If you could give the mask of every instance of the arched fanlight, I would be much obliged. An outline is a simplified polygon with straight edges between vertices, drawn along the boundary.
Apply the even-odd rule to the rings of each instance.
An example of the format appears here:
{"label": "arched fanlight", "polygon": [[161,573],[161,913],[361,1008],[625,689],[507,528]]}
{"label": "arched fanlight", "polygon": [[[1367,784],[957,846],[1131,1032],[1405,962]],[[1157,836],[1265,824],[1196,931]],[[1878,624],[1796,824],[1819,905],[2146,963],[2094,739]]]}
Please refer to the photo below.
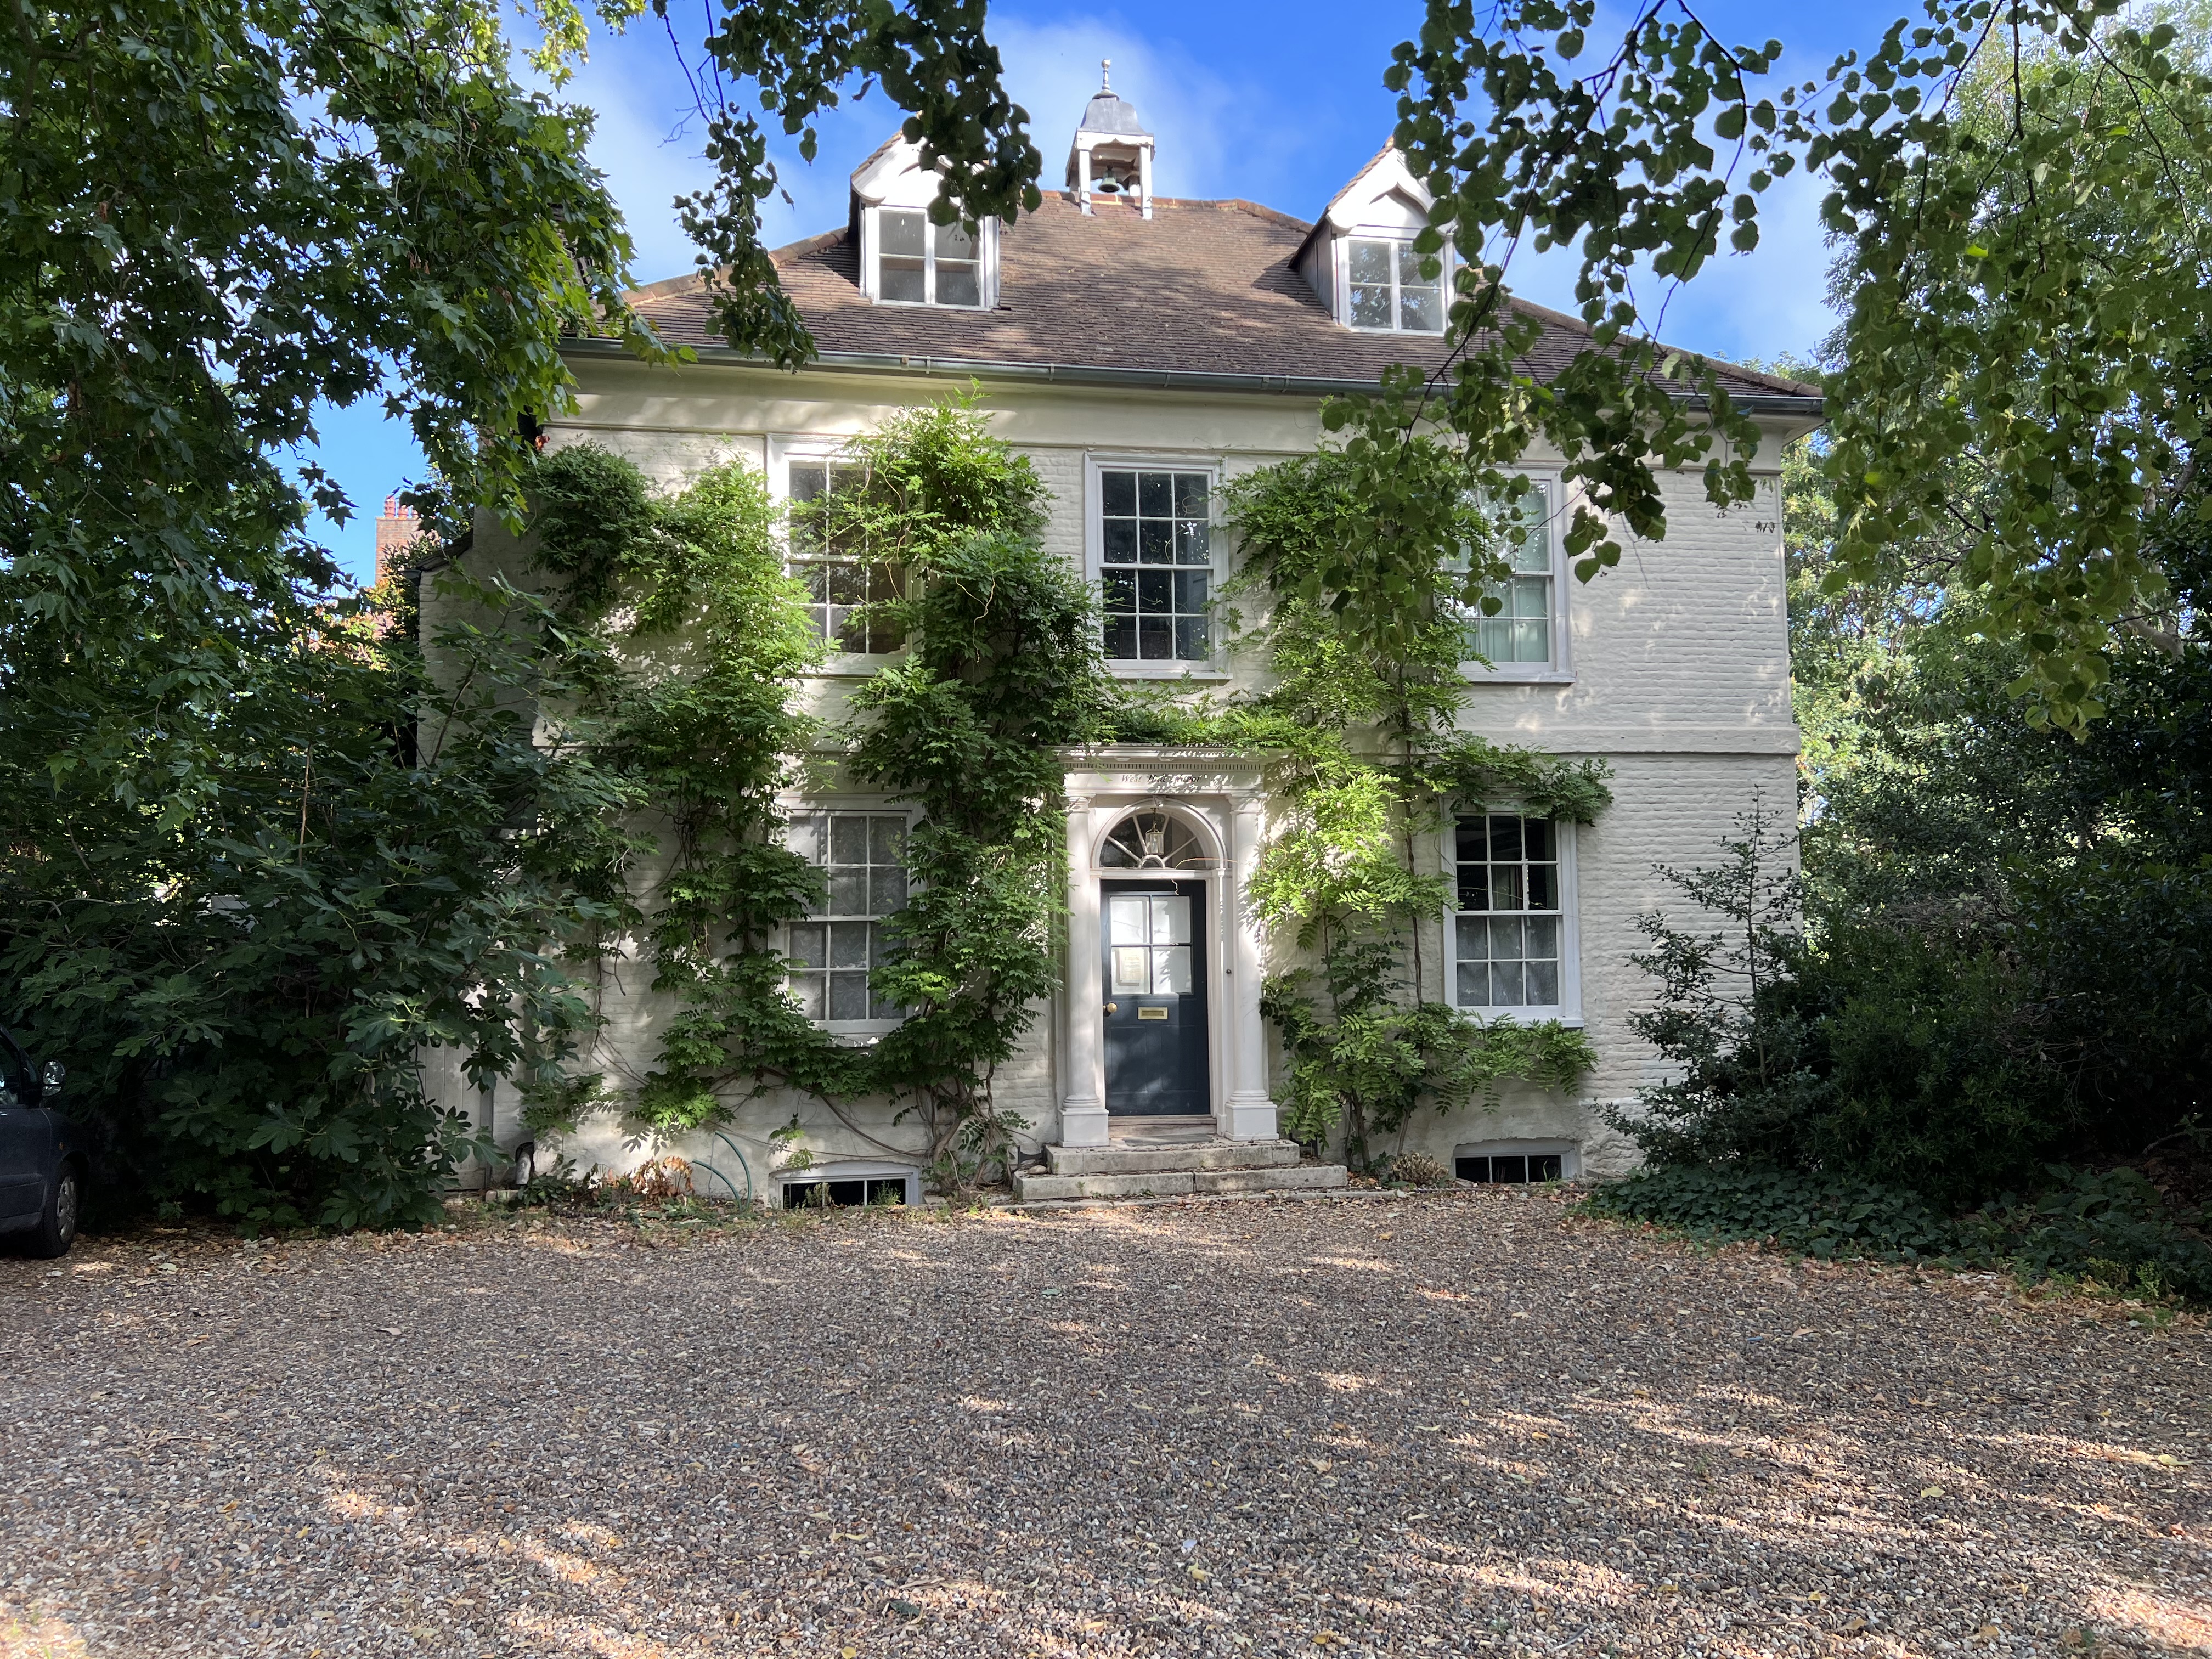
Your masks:
{"label": "arched fanlight", "polygon": [[1212,866],[1199,837],[1175,815],[1149,803],[1126,814],[1108,835],[1099,852],[1099,866],[1111,869],[1146,870],[1203,870]]}

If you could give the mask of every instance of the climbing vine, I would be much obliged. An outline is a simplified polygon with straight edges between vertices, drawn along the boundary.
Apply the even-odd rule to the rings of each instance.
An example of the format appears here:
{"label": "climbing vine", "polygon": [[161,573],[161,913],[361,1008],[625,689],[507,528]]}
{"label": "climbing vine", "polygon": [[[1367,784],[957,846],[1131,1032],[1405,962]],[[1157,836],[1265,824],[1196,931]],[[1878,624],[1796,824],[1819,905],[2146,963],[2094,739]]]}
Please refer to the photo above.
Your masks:
{"label": "climbing vine", "polygon": [[1424,1103],[1449,1110],[1494,1094],[1506,1077],[1571,1090],[1595,1063],[1583,1034],[1555,1022],[1482,1024],[1428,994],[1422,925],[1453,908],[1442,872],[1425,873],[1421,853],[1455,808],[1503,805],[1525,814],[1589,823],[1611,802],[1603,766],[1498,744],[1460,729],[1470,623],[1498,608],[1486,587],[1505,570],[1496,550],[1528,499],[1525,482],[1486,495],[1462,451],[1417,436],[1395,457],[1395,492],[1377,512],[1374,459],[1354,444],[1285,462],[1232,481],[1224,493],[1246,557],[1230,592],[1256,612],[1243,639],[1271,669],[1272,687],[1230,718],[1237,737],[1272,756],[1271,779],[1286,819],[1249,874],[1248,890],[1255,917],[1311,953],[1313,963],[1269,976],[1261,1009],[1281,1035],[1291,1066],[1280,1101],[1288,1133],[1316,1142],[1341,1127],[1347,1159],[1373,1168]]}
{"label": "climbing vine", "polygon": [[[1028,462],[989,434],[969,398],[901,414],[846,447],[827,491],[792,509],[786,526],[754,471],[733,460],[659,498],[631,463],[586,444],[544,458],[534,477],[532,529],[585,694],[562,730],[624,775],[650,806],[632,841],[623,933],[644,940],[656,990],[674,1001],[652,1070],[628,1097],[588,1075],[536,1098],[539,1122],[557,1128],[616,1103],[652,1135],[724,1123],[750,1101],[791,1091],[814,1098],[865,1139],[851,1103],[875,1097],[924,1129],[938,1184],[961,1188],[1008,1169],[1023,1120],[1000,1102],[995,1084],[1058,985],[1066,865],[1064,752],[1079,744],[1162,738],[1265,754],[1286,820],[1249,878],[1255,915],[1310,960],[1267,981],[1262,1002],[1292,1060],[1283,1103],[1292,1133],[1318,1142],[1341,1125],[1348,1156],[1367,1166],[1424,1103],[1448,1109],[1492,1093],[1506,1076],[1571,1088],[1594,1059],[1581,1036],[1555,1024],[1481,1024],[1425,994],[1420,923],[1449,908],[1442,878],[1423,873],[1416,852],[1455,805],[1511,801],[1518,811],[1588,821],[1609,800],[1601,768],[1492,744],[1457,729],[1467,618],[1485,610],[1496,525],[1514,503],[1443,491],[1463,505],[1444,519],[1364,514],[1342,450],[1273,466],[1228,487],[1228,512],[1247,553],[1223,619],[1271,672],[1269,690],[1215,709],[1138,697],[1106,671],[1093,599],[1077,571],[1044,547],[1048,493]],[[905,905],[887,921],[870,992],[903,1018],[866,1046],[841,1042],[806,1016],[788,990],[784,928],[823,904],[823,872],[787,844],[784,800],[795,790],[879,793],[910,806]],[[785,533],[872,575],[849,627],[902,642],[827,725],[797,706],[796,689],[828,649],[786,564]],[[1464,464],[1424,441],[1406,451],[1411,504]]]}
{"label": "climbing vine", "polygon": [[[896,594],[865,606],[857,625],[902,637],[905,647],[852,696],[844,721],[829,729],[794,708],[797,682],[824,653],[799,584],[786,574],[775,508],[752,471],[737,462],[714,468],[678,495],[656,501],[633,465],[590,445],[562,449],[540,464],[534,525],[540,562],[563,582],[566,612],[604,653],[595,694],[602,758],[635,777],[656,807],[658,872],[634,884],[659,990],[677,1001],[654,1067],[627,1109],[644,1128],[661,1135],[728,1121],[750,1099],[796,1090],[844,1118],[850,1102],[881,1097],[927,1129],[933,1172],[942,1186],[964,1187],[1005,1166],[1024,1121],[1000,1108],[993,1085],[1057,983],[1056,930],[1065,896],[1060,749],[1106,736],[1112,704],[1089,595],[1078,575],[1042,548],[1046,492],[1028,463],[989,435],[968,401],[902,415],[848,447],[834,491],[793,510],[792,530],[840,557],[896,574]],[[864,1047],[842,1044],[807,1018],[787,992],[782,929],[823,900],[822,872],[785,843],[781,798],[799,783],[880,790],[918,811],[903,851],[910,895],[885,927],[889,957],[871,976],[873,996],[904,1012],[897,1028]],[[562,1127],[610,1097],[594,1078],[545,1103],[544,1121]]]}

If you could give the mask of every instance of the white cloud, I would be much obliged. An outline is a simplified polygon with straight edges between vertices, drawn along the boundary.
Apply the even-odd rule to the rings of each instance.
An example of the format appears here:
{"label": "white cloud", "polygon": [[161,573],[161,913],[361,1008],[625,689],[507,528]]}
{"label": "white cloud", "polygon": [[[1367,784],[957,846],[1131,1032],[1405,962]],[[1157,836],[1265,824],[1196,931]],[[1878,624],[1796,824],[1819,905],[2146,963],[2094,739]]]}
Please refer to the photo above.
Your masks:
{"label": "white cloud", "polygon": [[[1311,201],[1310,154],[1328,128],[1285,106],[1272,88],[1223,76],[1178,49],[1103,20],[1036,23],[1010,16],[992,21],[990,36],[1000,50],[1009,94],[1029,112],[1048,191],[1060,187],[1068,143],[1099,80],[1099,60],[1111,59],[1114,88],[1133,104],[1158,139],[1156,186],[1164,196],[1243,196],[1310,215],[1339,181]],[[704,126],[664,28],[644,18],[624,36],[597,38],[591,59],[558,95],[597,112],[591,157],[605,173],[638,248],[637,275],[645,282],[690,270],[696,251],[677,224],[672,198],[709,184],[714,173],[702,156]],[[847,100],[821,118],[819,156],[811,166],[799,158],[795,141],[771,136],[782,194],[763,205],[771,245],[834,228],[845,222],[848,173],[898,126],[904,115],[878,89]],[[688,39],[684,52],[699,69],[704,58]]]}
{"label": "white cloud", "polygon": [[[638,252],[636,275],[645,283],[691,271],[697,251],[678,222],[674,200],[711,185],[716,171],[703,156],[706,125],[665,30],[648,17],[623,37],[602,37],[594,42],[592,58],[559,94],[564,100],[590,107],[598,118],[589,152],[624,214]],[[896,127],[902,116],[878,92],[825,112],[819,122],[821,155],[811,166],[799,158],[797,145],[769,124],[771,155],[779,172],[783,193],[762,204],[766,236],[773,246],[844,222],[849,170]],[[696,74],[705,71],[703,54],[687,39],[684,51]]]}
{"label": "white cloud", "polygon": [[[1662,338],[1670,344],[1726,360],[1812,354],[1839,320],[1827,302],[1826,272],[1831,256],[1818,213],[1826,183],[1800,170],[1778,181],[1759,198],[1761,242],[1749,255],[1722,251],[1688,283],[1668,289],[1644,272],[1633,296]],[[1573,291],[1580,264],[1578,247],[1534,254],[1522,249],[1510,261],[1506,281],[1513,292],[1536,303],[1578,316],[1581,308]]]}
{"label": "white cloud", "polygon": [[1774,356],[1789,352],[1810,356],[1839,319],[1827,301],[1827,271],[1832,258],[1819,208],[1827,188],[1826,180],[1800,170],[1779,181],[1760,198],[1761,241],[1751,254],[1721,256],[1675,297],[1667,313],[1667,337],[1729,358]]}
{"label": "white cloud", "polygon": [[1249,172],[1253,134],[1266,131],[1264,98],[1254,88],[1234,86],[1174,49],[1165,49],[1106,23],[1085,21],[1037,25],[1013,19],[994,22],[990,32],[1000,52],[1009,94],[1030,113],[1032,137],[1045,161],[1042,185],[1048,190],[1061,186],[1068,147],[1089,99],[1100,88],[1100,60],[1111,59],[1113,89],[1130,103],[1156,137],[1155,190],[1165,196],[1211,197],[1237,193],[1232,181]]}

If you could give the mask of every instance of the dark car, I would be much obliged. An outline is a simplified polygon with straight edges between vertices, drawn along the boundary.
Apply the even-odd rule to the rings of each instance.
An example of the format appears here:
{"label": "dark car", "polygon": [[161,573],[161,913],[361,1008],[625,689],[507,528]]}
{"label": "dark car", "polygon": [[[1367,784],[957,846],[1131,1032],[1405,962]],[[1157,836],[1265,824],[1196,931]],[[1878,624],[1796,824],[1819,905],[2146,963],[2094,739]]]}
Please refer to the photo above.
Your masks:
{"label": "dark car", "polygon": [[62,1087],[64,1069],[56,1061],[38,1068],[9,1032],[0,1028],[0,1235],[13,1243],[24,1234],[30,1255],[51,1259],[66,1254],[76,1236],[85,1168],[74,1132],[54,1104]]}

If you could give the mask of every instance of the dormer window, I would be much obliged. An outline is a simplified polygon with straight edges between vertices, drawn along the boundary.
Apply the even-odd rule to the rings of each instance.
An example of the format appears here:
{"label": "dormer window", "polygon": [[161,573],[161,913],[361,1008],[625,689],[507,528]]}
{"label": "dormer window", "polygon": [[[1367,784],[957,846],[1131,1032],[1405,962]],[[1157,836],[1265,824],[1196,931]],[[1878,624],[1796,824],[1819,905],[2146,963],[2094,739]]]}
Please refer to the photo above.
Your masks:
{"label": "dormer window", "polygon": [[932,225],[924,210],[878,209],[878,275],[877,296],[884,302],[972,308],[982,307],[982,251],[977,238],[959,224]]}
{"label": "dormer window", "polygon": [[1343,240],[1348,324],[1358,330],[1430,333],[1443,331],[1445,312],[1442,263],[1434,276],[1423,277],[1420,257],[1409,241],[1376,238],[1351,237]]}
{"label": "dormer window", "polygon": [[1395,145],[1387,145],[1330,202],[1294,256],[1295,268],[1341,326],[1361,331],[1437,335],[1446,330],[1450,295],[1451,251],[1448,246],[1433,257],[1433,274],[1424,274],[1424,258],[1413,246],[1428,222],[1434,199],[1425,184],[1413,177]]}
{"label": "dormer window", "polygon": [[853,175],[853,222],[859,234],[858,276],[864,296],[879,304],[990,311],[999,304],[1000,222],[988,217],[975,226],[932,223],[929,210],[940,201],[942,171],[922,167],[920,145],[900,137],[882,145]]}

